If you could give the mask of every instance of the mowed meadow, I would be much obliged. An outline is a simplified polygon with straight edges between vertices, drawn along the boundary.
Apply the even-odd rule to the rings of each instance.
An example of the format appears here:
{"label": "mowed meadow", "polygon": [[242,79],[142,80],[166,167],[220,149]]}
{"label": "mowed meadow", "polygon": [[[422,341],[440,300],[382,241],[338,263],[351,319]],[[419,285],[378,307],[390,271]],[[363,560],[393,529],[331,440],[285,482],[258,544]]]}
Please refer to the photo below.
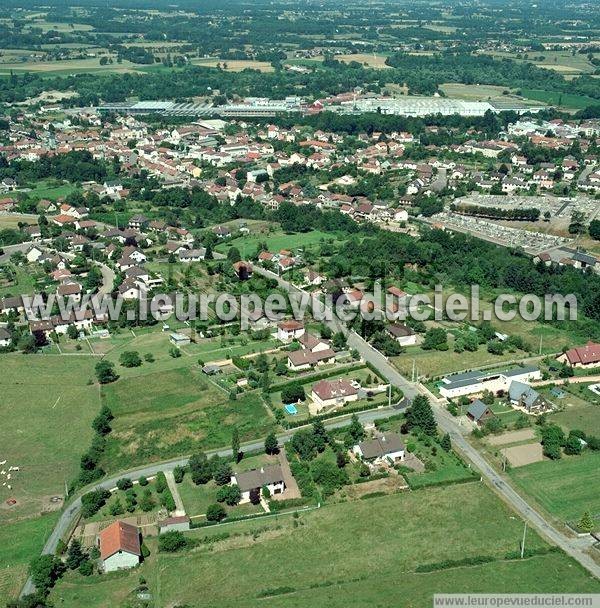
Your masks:
{"label": "mowed meadow", "polygon": [[[209,597],[212,606],[255,606],[264,605],[297,607],[332,606],[431,606],[433,592],[599,592],[600,584],[562,553],[552,552],[522,560],[506,559],[518,549],[523,523],[481,483],[471,483],[327,505],[294,518],[290,514],[192,531],[189,536],[201,541],[197,549],[173,554],[158,553],[155,540],[146,540],[152,554],[139,569],[126,573],[85,579],[77,574],[68,576],[58,584],[51,597],[66,607],[119,605],[132,598],[140,576],[146,578],[156,606],[204,606]],[[490,562],[467,566],[444,566],[433,572],[419,572],[419,567],[451,560],[477,559],[483,557]],[[537,552],[549,550],[547,544],[531,530],[528,536],[528,548]],[[199,587],[197,573],[202,573]]]}

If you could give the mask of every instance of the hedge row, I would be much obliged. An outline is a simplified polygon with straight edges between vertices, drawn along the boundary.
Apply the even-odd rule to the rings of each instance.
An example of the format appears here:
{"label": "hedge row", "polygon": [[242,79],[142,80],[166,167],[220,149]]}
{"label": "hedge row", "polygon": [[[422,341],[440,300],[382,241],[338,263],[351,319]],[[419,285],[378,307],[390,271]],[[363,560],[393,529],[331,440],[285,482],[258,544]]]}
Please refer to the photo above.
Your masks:
{"label": "hedge row", "polygon": [[406,481],[409,486],[410,490],[416,490],[426,488],[443,486],[447,486],[465,483],[469,483],[479,481],[480,477],[477,473],[473,472],[470,476],[463,478],[448,480],[441,480],[428,483],[420,484],[415,484],[411,482],[410,478],[405,476]]}
{"label": "hedge row", "polygon": [[357,363],[357,364],[342,368],[331,369],[305,378],[299,378],[282,383],[273,385],[269,387],[269,393],[279,392],[290,386],[294,386],[298,384],[303,384],[307,382],[315,382],[334,376],[338,375],[341,373],[347,373],[359,370],[366,366],[362,363]]}

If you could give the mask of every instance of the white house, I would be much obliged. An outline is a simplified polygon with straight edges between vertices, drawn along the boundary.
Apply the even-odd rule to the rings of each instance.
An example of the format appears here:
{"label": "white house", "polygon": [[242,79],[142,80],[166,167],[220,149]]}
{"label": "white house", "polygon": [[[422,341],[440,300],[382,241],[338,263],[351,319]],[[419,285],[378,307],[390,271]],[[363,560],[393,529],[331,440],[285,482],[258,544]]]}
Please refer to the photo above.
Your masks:
{"label": "white house", "polygon": [[300,338],[305,332],[304,324],[295,320],[285,320],[278,324],[277,338],[281,341],[286,342]]}
{"label": "white house", "polygon": [[104,571],[109,572],[135,567],[140,563],[141,553],[140,535],[137,527],[121,521],[116,521],[100,532],[99,537],[99,543],[100,553]]}
{"label": "white house", "polygon": [[405,454],[405,447],[398,434],[392,433],[386,433],[372,439],[364,441],[354,446],[353,451],[358,457],[366,461],[375,463],[376,464],[387,460],[394,463],[403,461]]}
{"label": "white house", "polygon": [[271,465],[236,474],[232,477],[231,482],[237,484],[241,492],[241,503],[250,502],[250,494],[252,490],[256,490],[261,491],[263,487],[267,487],[271,495],[280,494],[285,490],[286,486],[282,469],[280,465]]}
{"label": "white house", "polygon": [[322,380],[313,384],[311,392],[311,397],[316,406],[317,411],[337,405],[345,405],[346,403],[356,401],[358,398],[359,387],[348,380],[340,378],[335,380]]}
{"label": "white house", "polygon": [[442,396],[450,399],[466,395],[483,393],[486,389],[494,394],[501,390],[507,392],[512,381],[528,382],[541,379],[541,373],[539,369],[533,366],[524,366],[500,371],[484,370],[480,370],[457,374],[450,375],[443,378],[439,391]]}
{"label": "white house", "polygon": [[28,262],[31,263],[38,261],[41,256],[43,255],[43,251],[37,246],[33,245],[26,252],[25,256]]}

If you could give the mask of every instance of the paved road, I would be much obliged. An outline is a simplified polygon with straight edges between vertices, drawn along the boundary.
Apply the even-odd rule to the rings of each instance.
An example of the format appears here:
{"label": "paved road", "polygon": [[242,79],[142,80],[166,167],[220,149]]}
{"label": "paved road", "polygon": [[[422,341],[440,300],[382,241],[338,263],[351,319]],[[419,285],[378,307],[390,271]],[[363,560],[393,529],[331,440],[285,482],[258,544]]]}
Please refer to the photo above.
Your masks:
{"label": "paved road", "polygon": [[589,539],[587,543],[578,538],[570,538],[558,530],[524,500],[505,479],[502,475],[492,468],[479,452],[468,442],[456,420],[445,409],[437,408],[436,415],[439,426],[444,431],[450,434],[453,443],[475,466],[487,480],[495,491],[501,495],[527,522],[552,543],[557,545],[577,561],[596,577],[600,579],[600,566],[584,550],[592,545]]}
{"label": "paved road", "polygon": [[[186,466],[190,456],[186,456],[125,471],[85,488],[85,492],[101,489],[111,490],[116,487],[116,482],[123,477],[129,477],[135,479],[143,476],[152,477],[161,471],[166,472],[171,471],[178,466]],[[81,494],[78,494],[68,505],[62,513],[55,527],[43,547],[42,554],[55,554],[60,539],[66,536],[78,518],[81,508]],[[357,413],[358,418],[362,424],[368,424],[382,418],[386,418],[405,410],[405,406],[389,408],[388,406]],[[343,416],[324,423],[327,429],[343,427],[350,423],[350,416]],[[242,444],[241,449],[248,452],[264,449],[264,438],[261,439]],[[224,448],[205,452],[209,458],[216,454],[220,456],[231,456],[231,448]],[[277,435],[280,444],[285,444],[298,429],[296,428]],[[26,582],[21,592],[21,597],[34,592],[35,588],[30,578]]]}
{"label": "paved road", "polygon": [[[499,473],[495,471],[475,448],[468,442],[463,433],[467,430],[460,426],[454,417],[453,418],[443,406],[435,408],[436,418],[441,429],[450,434],[454,444],[463,454],[481,473],[494,490],[522,516],[529,524],[550,541],[557,545],[595,576],[600,578],[600,566],[583,549],[580,540],[570,538],[558,530],[539,513],[531,507]],[[389,362],[386,357],[354,332],[345,330],[349,346],[357,349],[363,359],[375,367],[389,382],[402,389],[406,397],[411,399],[418,393],[429,395],[423,387],[410,382],[399,373]],[[281,287],[293,291],[301,291],[283,279],[263,269],[256,268],[259,273],[276,279]],[[332,323],[339,330],[339,323]]]}

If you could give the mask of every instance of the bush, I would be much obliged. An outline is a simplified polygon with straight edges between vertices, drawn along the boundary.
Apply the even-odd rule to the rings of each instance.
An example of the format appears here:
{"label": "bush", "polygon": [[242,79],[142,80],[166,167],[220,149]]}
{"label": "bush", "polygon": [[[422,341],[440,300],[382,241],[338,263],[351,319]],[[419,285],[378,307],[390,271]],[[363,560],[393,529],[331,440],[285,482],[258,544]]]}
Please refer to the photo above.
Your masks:
{"label": "bush", "polygon": [[208,506],[206,513],[206,517],[207,521],[212,522],[219,522],[223,520],[226,516],[226,512],[223,506],[219,504],[212,504]]}
{"label": "bush", "polygon": [[117,481],[116,485],[119,490],[125,491],[133,487],[133,484],[130,478],[122,478]]}
{"label": "bush", "polygon": [[185,474],[185,468],[178,466],[173,470],[173,474],[175,482],[179,484],[183,481]]}
{"label": "bush", "polygon": [[227,505],[232,506],[236,505],[240,502],[241,498],[241,492],[238,485],[227,485],[220,488],[219,489],[216,495],[217,502],[225,502]]}
{"label": "bush", "polygon": [[119,359],[121,366],[129,368],[142,366],[142,361],[137,351],[126,351],[121,354]]}
{"label": "bush", "polygon": [[188,545],[188,541],[181,531],[169,531],[159,536],[158,541],[158,546],[159,552],[176,552],[186,548]]}
{"label": "bush", "polygon": [[139,485],[143,487],[148,485],[149,484],[148,480],[145,476],[141,476],[138,481]]}

